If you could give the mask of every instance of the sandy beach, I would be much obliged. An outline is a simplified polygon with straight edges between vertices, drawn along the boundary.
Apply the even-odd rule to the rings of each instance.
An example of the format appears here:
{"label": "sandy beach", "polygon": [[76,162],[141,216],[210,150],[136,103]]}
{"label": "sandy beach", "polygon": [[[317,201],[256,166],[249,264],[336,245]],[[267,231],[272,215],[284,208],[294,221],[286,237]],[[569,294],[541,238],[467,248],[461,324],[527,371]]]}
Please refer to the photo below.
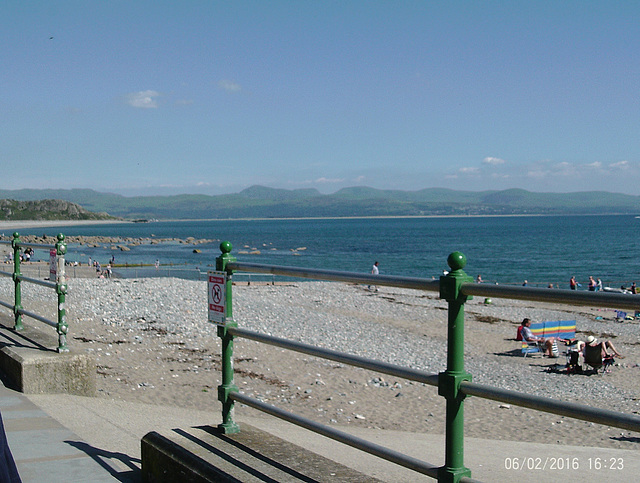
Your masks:
{"label": "sandy beach", "polygon": [[[220,345],[213,325],[207,322],[206,283],[167,278],[115,280],[75,278],[70,280],[68,297],[69,343],[77,350],[94,354],[97,361],[98,397],[212,411],[214,421],[221,417],[215,390],[220,382]],[[485,305],[482,300],[471,300],[466,307],[466,367],[476,382],[637,415],[640,407],[638,321],[616,322],[614,309],[594,309],[494,299],[493,304]],[[382,287],[375,293],[361,285],[321,282],[302,282],[277,285],[239,285],[234,288],[234,319],[242,327],[435,373],[444,370],[446,362],[446,303],[432,293]],[[235,345],[235,382],[243,393],[318,421],[339,427],[343,425],[440,434],[444,433],[445,405],[435,388],[237,338]],[[465,430],[467,436],[491,439],[637,449],[639,436],[630,432],[472,397],[465,404]],[[522,356],[514,337],[519,322],[526,316],[536,320],[576,320],[579,339],[591,334],[611,340],[625,356],[607,375],[569,375],[556,372],[566,360]],[[38,306],[52,317],[56,302],[38,285],[22,297],[25,308]],[[0,280],[0,298],[6,301],[11,289],[9,280]],[[235,417],[258,415],[257,411],[238,405]]]}
{"label": "sandy beach", "polygon": [[104,224],[131,223],[127,221],[113,220],[16,220],[14,221],[0,221],[0,233],[4,233],[6,235],[16,230],[30,228],[68,226],[97,225]]}

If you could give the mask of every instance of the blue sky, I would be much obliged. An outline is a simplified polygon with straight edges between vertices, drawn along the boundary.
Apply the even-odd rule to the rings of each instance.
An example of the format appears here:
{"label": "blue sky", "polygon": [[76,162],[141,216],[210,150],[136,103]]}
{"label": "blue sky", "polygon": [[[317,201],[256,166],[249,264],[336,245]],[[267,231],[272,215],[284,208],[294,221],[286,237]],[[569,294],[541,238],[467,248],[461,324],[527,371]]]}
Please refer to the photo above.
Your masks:
{"label": "blue sky", "polygon": [[600,190],[640,195],[640,2],[540,1],[102,1],[7,1],[0,2],[0,138],[1,188],[85,188],[129,194],[216,193],[235,192],[254,184],[290,189],[315,187],[326,194],[351,185],[408,190],[437,187],[465,190],[520,188],[543,192]]}

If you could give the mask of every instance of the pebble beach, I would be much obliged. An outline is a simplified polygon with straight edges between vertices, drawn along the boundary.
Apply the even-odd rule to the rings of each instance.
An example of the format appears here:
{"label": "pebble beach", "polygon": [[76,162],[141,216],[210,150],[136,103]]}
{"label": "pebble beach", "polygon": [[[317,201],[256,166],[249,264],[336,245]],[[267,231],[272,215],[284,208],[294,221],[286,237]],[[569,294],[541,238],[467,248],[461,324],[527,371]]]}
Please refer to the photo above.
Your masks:
{"label": "pebble beach", "polygon": [[[69,343],[73,349],[94,354],[97,364],[98,397],[212,411],[212,421],[220,420],[220,405],[216,398],[220,375],[220,345],[214,326],[207,321],[207,283],[169,278],[125,279],[71,278],[67,300]],[[639,321],[615,322],[615,310],[494,299],[491,305],[475,299],[466,304],[465,337],[465,365],[474,382],[632,414],[640,411],[640,370],[637,337]],[[355,284],[307,281],[296,283],[236,285],[233,290],[234,318],[240,327],[434,373],[445,370],[447,305],[436,293],[380,287],[377,292]],[[445,403],[437,388],[237,338],[235,342],[235,383],[243,393],[323,423],[440,434],[444,433]],[[473,397],[465,402],[465,435],[479,438],[635,449],[640,441],[639,434]],[[576,320],[578,338],[584,340],[589,335],[611,340],[624,355],[608,374],[568,375],[561,372],[565,358],[522,357],[514,334],[524,316],[534,320]],[[45,287],[31,286],[22,296],[26,310],[38,309],[54,318],[55,299]],[[11,279],[1,278],[0,299],[11,300]],[[241,422],[243,414],[256,416],[259,412],[237,404],[235,417]]]}

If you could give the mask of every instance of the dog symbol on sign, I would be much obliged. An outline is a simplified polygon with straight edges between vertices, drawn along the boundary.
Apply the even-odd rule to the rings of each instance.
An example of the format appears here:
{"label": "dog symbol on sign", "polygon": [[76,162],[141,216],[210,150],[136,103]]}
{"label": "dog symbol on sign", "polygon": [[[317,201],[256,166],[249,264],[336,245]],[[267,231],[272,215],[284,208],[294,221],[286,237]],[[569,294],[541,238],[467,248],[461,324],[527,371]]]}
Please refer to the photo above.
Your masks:
{"label": "dog symbol on sign", "polygon": [[221,286],[216,284],[212,286],[212,298],[214,303],[218,304],[221,302],[222,298],[222,293]]}

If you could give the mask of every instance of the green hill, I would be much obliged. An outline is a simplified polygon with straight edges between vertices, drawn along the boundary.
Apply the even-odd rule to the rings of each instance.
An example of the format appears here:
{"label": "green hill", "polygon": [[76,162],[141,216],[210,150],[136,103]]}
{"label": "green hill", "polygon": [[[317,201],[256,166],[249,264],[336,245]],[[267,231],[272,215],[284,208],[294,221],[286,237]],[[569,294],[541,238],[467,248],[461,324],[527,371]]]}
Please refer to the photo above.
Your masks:
{"label": "green hill", "polygon": [[101,220],[115,219],[106,213],[95,213],[88,211],[77,204],[72,202],[55,199],[49,199],[33,201],[21,201],[9,199],[0,199],[0,220]]}
{"label": "green hill", "polygon": [[318,217],[396,216],[507,215],[530,214],[640,214],[640,197],[610,192],[538,193],[520,189],[493,191],[458,191],[440,188],[431,188],[414,191],[384,190],[367,187],[354,187],[342,189],[332,194],[322,194],[314,189],[290,190],[253,186],[238,193],[214,196],[204,195],[146,196],[128,197],[85,189],[59,190],[0,190],[0,197],[20,201],[36,201],[48,199],[58,199],[81,205],[86,212],[104,213],[128,219],[182,219]]}

